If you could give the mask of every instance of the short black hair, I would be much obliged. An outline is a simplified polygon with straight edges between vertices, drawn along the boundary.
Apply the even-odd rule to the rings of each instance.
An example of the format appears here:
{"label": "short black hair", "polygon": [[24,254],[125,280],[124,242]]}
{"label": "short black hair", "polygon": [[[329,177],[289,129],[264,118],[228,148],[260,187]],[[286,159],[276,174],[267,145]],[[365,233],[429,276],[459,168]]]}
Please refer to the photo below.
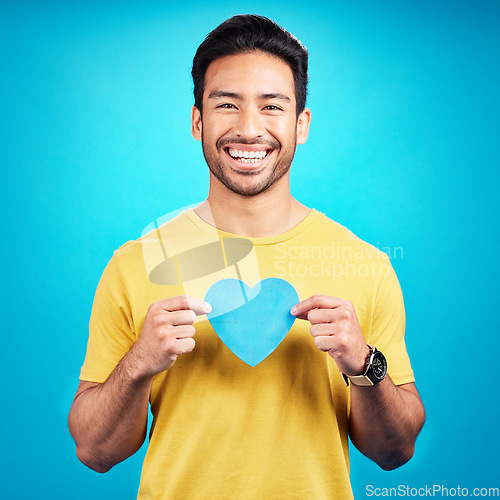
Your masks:
{"label": "short black hair", "polygon": [[198,48],[193,60],[192,73],[194,88],[195,107],[202,113],[202,101],[205,84],[205,75],[208,67],[215,60],[224,56],[255,51],[267,52],[284,60],[291,68],[294,78],[297,117],[304,109],[306,104],[308,77],[308,51],[297,38],[270,19],[260,15],[237,15],[225,21],[206,36],[206,38]]}

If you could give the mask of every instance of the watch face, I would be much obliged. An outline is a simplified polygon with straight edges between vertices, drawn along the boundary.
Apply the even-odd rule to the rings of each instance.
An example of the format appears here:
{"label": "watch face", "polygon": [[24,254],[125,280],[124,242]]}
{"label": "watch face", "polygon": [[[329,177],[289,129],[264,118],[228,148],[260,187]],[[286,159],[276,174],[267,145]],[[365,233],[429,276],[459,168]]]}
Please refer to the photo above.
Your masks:
{"label": "watch face", "polygon": [[387,369],[387,364],[385,358],[382,353],[377,351],[374,355],[372,363],[372,371],[375,376],[379,379],[383,379],[385,377]]}

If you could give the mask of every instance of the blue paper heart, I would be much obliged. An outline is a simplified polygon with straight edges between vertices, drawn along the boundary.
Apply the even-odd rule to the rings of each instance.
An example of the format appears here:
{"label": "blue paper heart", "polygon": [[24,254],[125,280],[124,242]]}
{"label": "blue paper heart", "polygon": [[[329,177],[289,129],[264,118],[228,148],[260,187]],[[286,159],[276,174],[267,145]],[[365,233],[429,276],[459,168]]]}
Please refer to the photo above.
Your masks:
{"label": "blue paper heart", "polygon": [[291,307],[299,302],[297,292],[291,284],[281,279],[275,278],[267,278],[251,288],[245,283],[236,279],[224,279],[215,283],[208,291],[205,297],[205,301],[212,305],[212,310],[207,316],[213,328],[221,340],[233,353],[250,366],[255,366],[272,353],[283,340],[293,325],[295,318],[290,312]]}

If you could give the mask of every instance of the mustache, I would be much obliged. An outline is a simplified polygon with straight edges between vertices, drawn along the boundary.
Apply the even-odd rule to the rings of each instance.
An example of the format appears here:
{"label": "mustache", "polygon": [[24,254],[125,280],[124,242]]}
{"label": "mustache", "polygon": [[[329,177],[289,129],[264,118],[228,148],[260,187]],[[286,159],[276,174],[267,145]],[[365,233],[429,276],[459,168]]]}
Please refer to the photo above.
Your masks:
{"label": "mustache", "polygon": [[247,139],[240,137],[228,137],[224,138],[220,138],[216,143],[217,150],[222,149],[229,144],[255,145],[256,144],[269,146],[272,149],[281,149],[281,144],[276,140],[267,140],[259,138]]}

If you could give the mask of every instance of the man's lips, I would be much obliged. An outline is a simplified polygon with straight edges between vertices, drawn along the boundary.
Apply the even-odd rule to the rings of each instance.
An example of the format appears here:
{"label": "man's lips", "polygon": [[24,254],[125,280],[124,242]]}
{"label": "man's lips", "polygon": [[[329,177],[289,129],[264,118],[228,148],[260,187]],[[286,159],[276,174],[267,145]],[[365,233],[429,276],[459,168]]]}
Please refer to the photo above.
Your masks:
{"label": "man's lips", "polygon": [[238,145],[232,146],[234,147],[229,146],[225,148],[227,152],[233,159],[242,160],[262,160],[268,155],[271,150],[270,148],[261,148],[263,147],[256,148],[252,148],[248,146]]}
{"label": "man's lips", "polygon": [[224,150],[233,165],[240,169],[250,170],[256,170],[261,167],[267,157],[271,155],[274,150],[268,146],[262,145],[255,146],[238,144],[225,147]]}
{"label": "man's lips", "polygon": [[269,157],[273,153],[275,149],[279,148],[279,142],[275,145],[267,141],[262,143],[256,142],[248,143],[237,141],[232,141],[225,139],[219,146],[227,155],[229,157],[230,163],[238,169],[249,170],[258,170],[262,165],[265,159]]}

